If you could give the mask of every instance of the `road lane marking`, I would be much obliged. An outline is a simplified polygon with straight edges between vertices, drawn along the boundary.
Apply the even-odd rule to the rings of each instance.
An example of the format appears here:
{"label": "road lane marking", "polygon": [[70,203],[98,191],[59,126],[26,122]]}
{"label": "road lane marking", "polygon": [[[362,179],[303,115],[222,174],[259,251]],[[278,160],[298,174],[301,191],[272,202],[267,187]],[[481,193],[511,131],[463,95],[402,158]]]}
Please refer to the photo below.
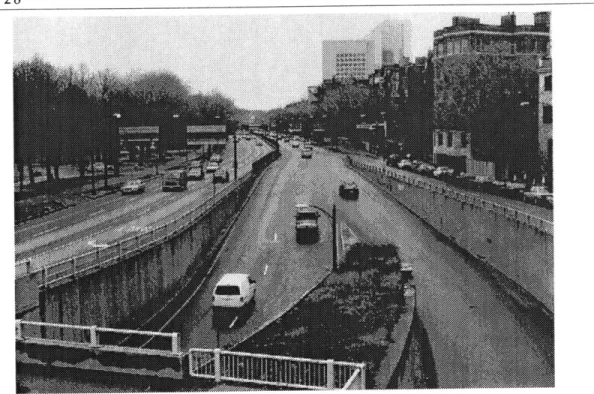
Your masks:
{"label": "road lane marking", "polygon": [[93,217],[105,212],[106,211],[105,207],[104,209],[102,209],[96,212],[92,213],[87,216],[92,217]]}
{"label": "road lane marking", "polygon": [[90,240],[89,242],[88,240],[88,245],[95,248],[106,248],[110,246],[107,244],[98,244],[97,245],[96,240]]}
{"label": "road lane marking", "polygon": [[276,231],[274,234],[274,241],[272,242],[278,242],[278,239]]}
{"label": "road lane marking", "polygon": [[266,264],[263,275],[265,276],[267,274],[268,268],[269,267],[268,264]]}
{"label": "road lane marking", "polygon": [[233,320],[229,326],[229,329],[233,328],[233,327],[237,321],[238,320],[238,316],[236,316],[234,320]]}
{"label": "road lane marking", "polygon": [[41,232],[33,235],[32,237],[35,237],[43,235],[55,230],[58,229],[58,226],[56,226]]}

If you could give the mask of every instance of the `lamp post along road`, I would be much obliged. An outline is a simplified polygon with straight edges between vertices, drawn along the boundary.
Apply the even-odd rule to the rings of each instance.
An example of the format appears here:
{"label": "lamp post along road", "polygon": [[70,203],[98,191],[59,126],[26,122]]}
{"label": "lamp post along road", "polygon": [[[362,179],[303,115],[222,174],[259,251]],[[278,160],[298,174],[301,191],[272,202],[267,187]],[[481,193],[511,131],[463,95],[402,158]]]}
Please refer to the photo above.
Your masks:
{"label": "lamp post along road", "polygon": [[323,213],[331,219],[332,225],[332,251],[333,249],[332,268],[335,272],[338,268],[338,260],[337,237],[337,219],[336,204],[333,204],[332,208],[332,212],[331,214],[324,209],[318,206],[309,204],[310,206],[317,209]]}
{"label": "lamp post along road", "polygon": [[235,130],[233,135],[234,139],[233,138],[234,148],[234,180],[237,180],[238,176],[238,170],[237,151],[237,135]]}

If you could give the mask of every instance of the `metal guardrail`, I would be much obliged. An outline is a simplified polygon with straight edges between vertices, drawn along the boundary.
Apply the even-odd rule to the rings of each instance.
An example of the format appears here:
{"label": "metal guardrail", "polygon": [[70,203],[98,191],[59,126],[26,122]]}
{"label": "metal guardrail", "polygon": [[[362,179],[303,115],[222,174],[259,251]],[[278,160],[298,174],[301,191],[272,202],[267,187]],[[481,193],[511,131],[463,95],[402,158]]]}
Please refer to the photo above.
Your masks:
{"label": "metal guardrail", "polygon": [[[17,341],[32,339],[38,342],[43,342],[49,344],[55,344],[76,345],[96,349],[102,349],[117,350],[134,353],[145,354],[149,351],[157,351],[169,353],[180,354],[179,339],[179,333],[168,333],[148,331],[141,331],[81,325],[73,325],[42,322],[19,320],[15,320],[15,336]],[[133,335],[139,338],[157,337],[167,341],[166,349],[149,349],[131,346],[117,346],[118,338]]]}
{"label": "metal guardrail", "polygon": [[[231,183],[221,186],[216,195],[208,198],[203,203],[161,226],[139,234],[118,241],[104,248],[100,248],[32,270],[30,259],[17,262],[15,266],[15,278],[36,273],[41,273],[40,286],[46,286],[51,285],[62,279],[82,274],[87,271],[92,271],[103,265],[107,266],[119,259],[123,258],[153,244],[162,242],[191,225],[229,194],[238,189],[253,176],[255,172],[251,171]],[[253,163],[254,170],[259,171],[269,163],[278,152],[273,151],[267,153]]]}
{"label": "metal guardrail", "polygon": [[361,390],[365,389],[365,364],[327,360],[322,360],[241,352],[229,351],[218,349],[201,349],[195,348],[189,350],[189,360],[190,376],[213,379],[217,382],[226,381],[302,389],[326,390],[331,389],[350,389]]}
{"label": "metal guardrail", "polygon": [[357,167],[369,171],[375,172],[387,177],[412,186],[425,189],[433,192],[441,194],[448,198],[452,198],[465,204],[499,214],[508,219],[523,223],[547,234],[553,235],[554,231],[554,223],[545,219],[539,218],[525,212],[481,198],[476,196],[461,192],[445,186],[437,185],[414,176],[405,175],[373,165],[359,162],[351,158],[351,163]]}

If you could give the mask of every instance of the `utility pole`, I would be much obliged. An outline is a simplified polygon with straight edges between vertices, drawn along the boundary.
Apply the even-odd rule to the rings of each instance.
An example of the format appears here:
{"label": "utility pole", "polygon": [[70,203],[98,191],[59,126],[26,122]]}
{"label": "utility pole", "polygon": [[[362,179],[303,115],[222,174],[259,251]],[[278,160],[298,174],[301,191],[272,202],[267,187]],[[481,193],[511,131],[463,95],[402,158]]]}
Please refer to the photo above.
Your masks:
{"label": "utility pole", "polygon": [[333,271],[336,271],[338,268],[338,261],[337,240],[337,231],[336,208],[336,204],[333,204],[332,214],[333,240]]}
{"label": "utility pole", "polygon": [[234,132],[234,141],[233,139],[234,147],[234,180],[237,180],[238,176],[238,170],[237,151],[237,140],[236,129]]}

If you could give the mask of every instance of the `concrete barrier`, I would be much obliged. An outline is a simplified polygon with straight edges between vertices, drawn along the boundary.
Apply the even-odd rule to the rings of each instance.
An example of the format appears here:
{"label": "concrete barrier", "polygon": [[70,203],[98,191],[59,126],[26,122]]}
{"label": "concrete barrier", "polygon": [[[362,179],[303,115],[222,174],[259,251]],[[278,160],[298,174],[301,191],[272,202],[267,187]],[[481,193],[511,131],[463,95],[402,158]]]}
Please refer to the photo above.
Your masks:
{"label": "concrete barrier", "polygon": [[256,170],[219,198],[198,216],[189,216],[181,227],[175,229],[162,239],[156,242],[149,242],[128,253],[123,258],[116,257],[77,274],[54,281],[38,288],[40,321],[71,324],[137,328],[178,292],[188,281],[195,280],[196,273],[201,271],[211,263],[212,251],[214,247],[221,239],[244,203],[260,171],[278,157],[278,153],[272,152],[255,163]]}
{"label": "concrete barrier", "polygon": [[390,173],[385,174],[377,167],[347,159],[348,164],[371,182],[379,187],[453,243],[482,262],[507,287],[513,290],[510,294],[522,303],[537,304],[547,314],[554,315],[553,256],[553,230],[552,223],[547,223],[529,216],[444,187],[438,187],[422,180]]}

